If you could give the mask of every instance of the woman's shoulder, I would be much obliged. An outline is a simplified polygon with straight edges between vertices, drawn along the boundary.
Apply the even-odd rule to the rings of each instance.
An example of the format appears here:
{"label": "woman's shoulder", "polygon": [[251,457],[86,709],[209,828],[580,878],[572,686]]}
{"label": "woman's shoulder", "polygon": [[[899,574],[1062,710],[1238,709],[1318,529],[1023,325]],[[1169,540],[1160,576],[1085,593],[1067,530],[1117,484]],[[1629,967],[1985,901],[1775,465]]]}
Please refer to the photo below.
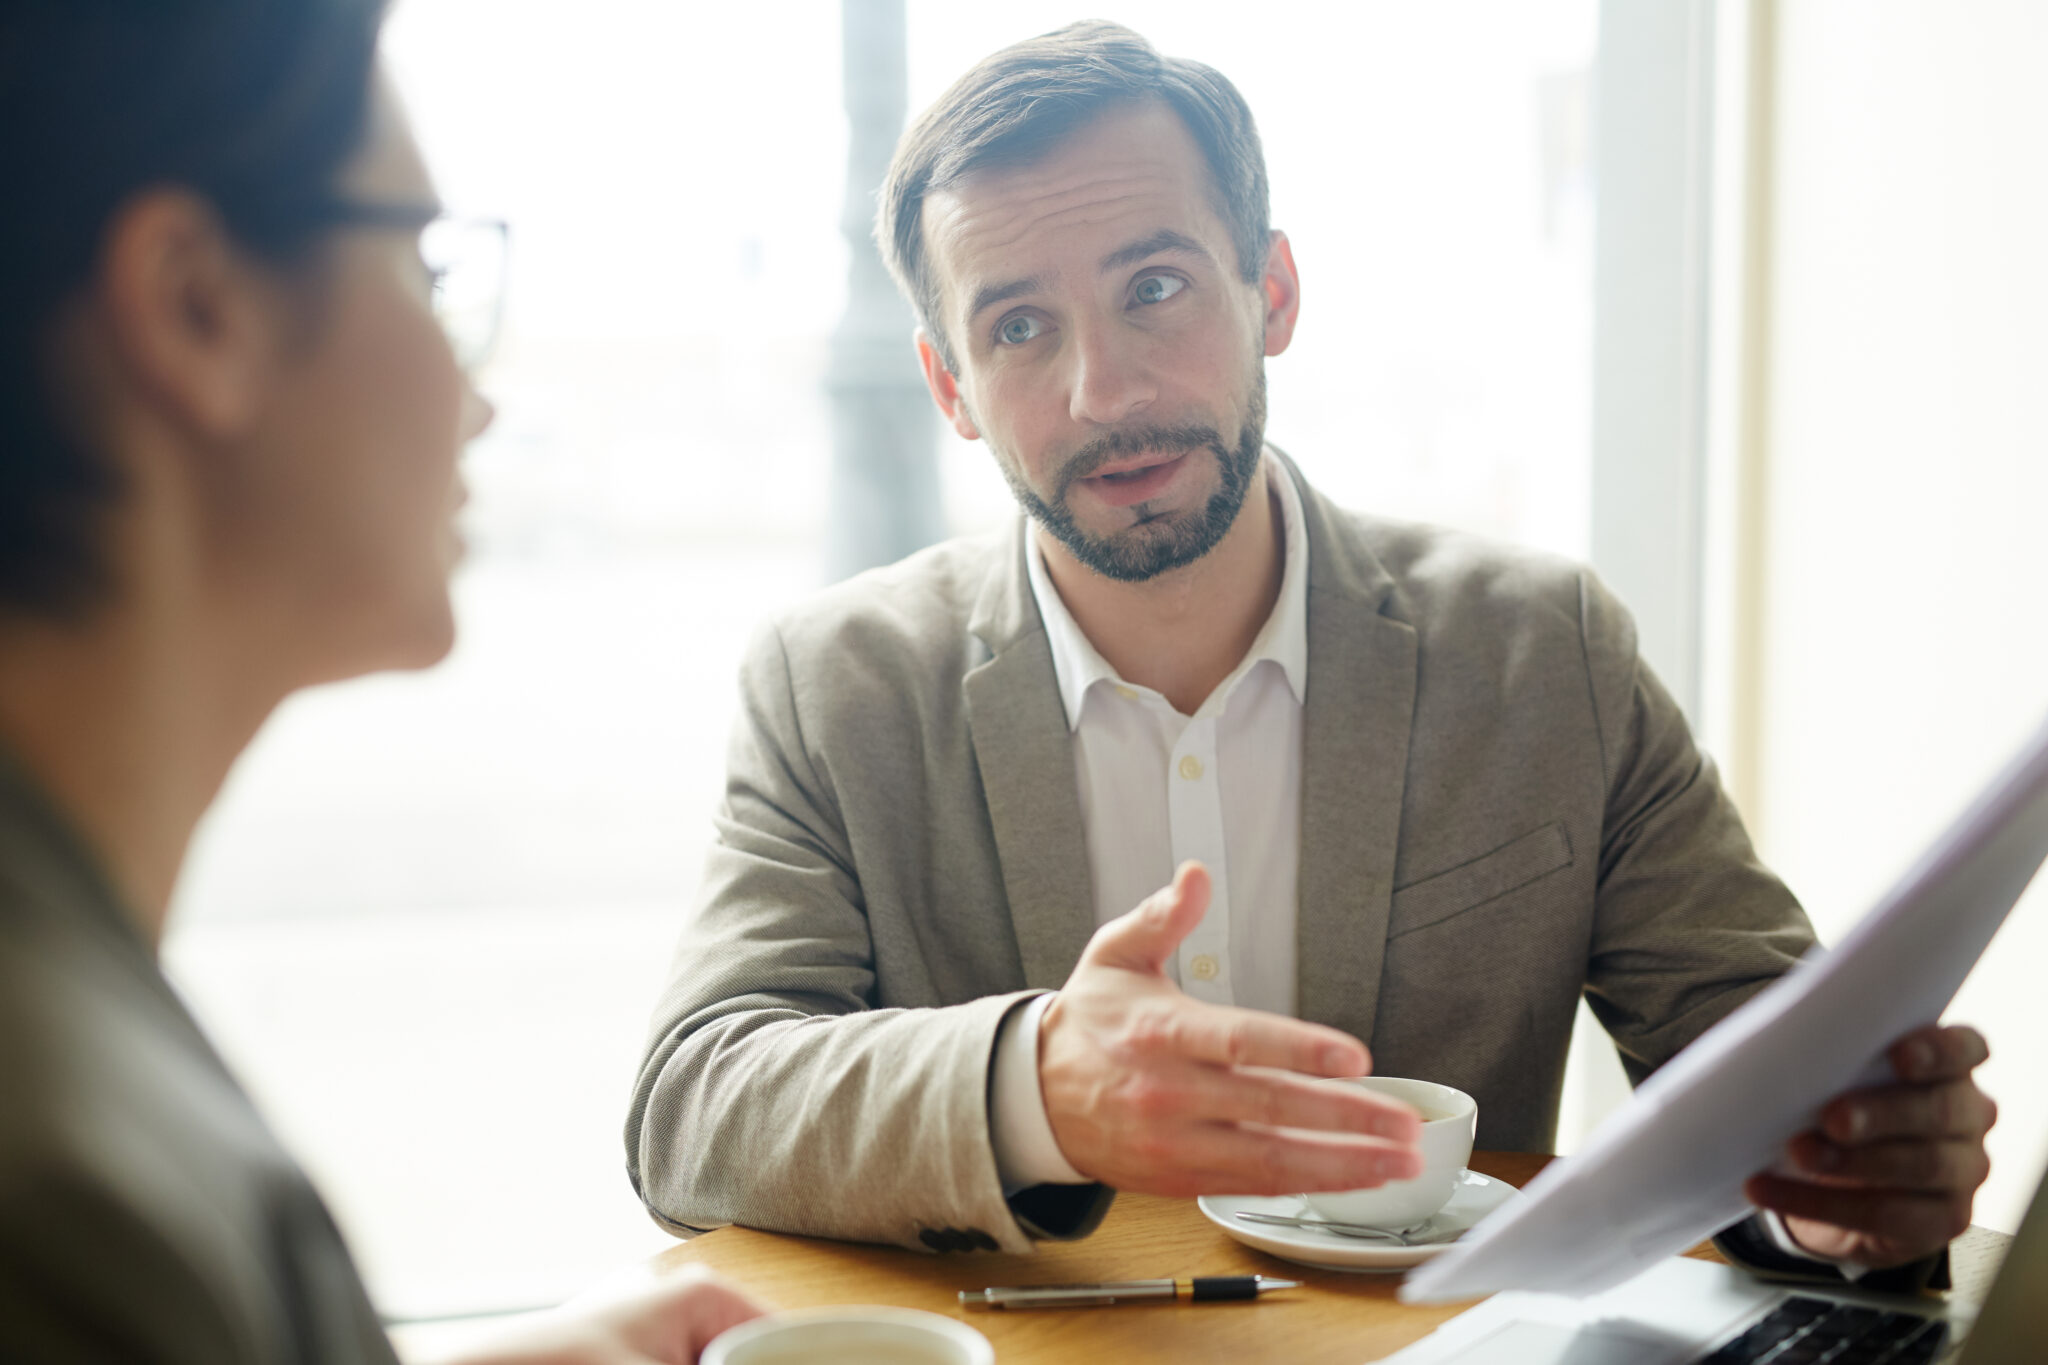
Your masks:
{"label": "woman's shoulder", "polygon": [[[328,1350],[336,1358],[388,1359],[388,1350],[340,1240],[309,1182],[271,1133],[166,984],[140,973],[119,944],[86,919],[71,925],[49,905],[26,907],[0,890],[0,1094],[0,1257],[1,1299],[0,1358],[140,1357],[196,1361],[292,1358],[303,1353],[305,1330],[345,1331],[362,1351]],[[303,1321],[290,1305],[324,1305]]]}

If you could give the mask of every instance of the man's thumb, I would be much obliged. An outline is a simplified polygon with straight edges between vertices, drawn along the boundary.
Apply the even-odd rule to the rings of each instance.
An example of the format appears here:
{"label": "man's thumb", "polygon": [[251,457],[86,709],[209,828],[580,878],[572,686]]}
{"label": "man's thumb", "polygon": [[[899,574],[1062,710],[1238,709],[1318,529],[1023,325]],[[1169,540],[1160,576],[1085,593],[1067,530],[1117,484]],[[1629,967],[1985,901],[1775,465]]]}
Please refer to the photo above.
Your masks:
{"label": "man's thumb", "polygon": [[1209,874],[1201,862],[1187,861],[1178,866],[1173,881],[1131,911],[1103,926],[1090,941],[1082,962],[1158,974],[1185,937],[1201,922],[1209,904],[1211,885]]}

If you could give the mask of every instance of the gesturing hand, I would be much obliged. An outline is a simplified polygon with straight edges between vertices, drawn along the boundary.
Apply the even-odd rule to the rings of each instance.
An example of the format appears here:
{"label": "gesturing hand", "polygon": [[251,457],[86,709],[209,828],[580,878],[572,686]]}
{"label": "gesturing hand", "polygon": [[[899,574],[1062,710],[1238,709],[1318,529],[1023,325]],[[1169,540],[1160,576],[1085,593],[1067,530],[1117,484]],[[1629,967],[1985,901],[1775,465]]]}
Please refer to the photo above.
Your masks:
{"label": "gesturing hand", "polygon": [[1794,1137],[1787,1150],[1797,1178],[1763,1173],[1750,1179],[1745,1193],[1757,1206],[1779,1212],[1795,1242],[1815,1254],[1884,1269],[1932,1255],[1968,1226],[1975,1192],[1989,1173],[1984,1137],[1996,1118],[1996,1104],[1975,1085],[1970,1073],[1989,1056],[1986,1042],[1974,1028],[1928,1026],[1901,1037],[1888,1051],[1899,1081],[1834,1097],[1821,1111],[1819,1128]]}
{"label": "gesturing hand", "polygon": [[1205,868],[1182,863],[1172,884],[1098,930],[1041,1020],[1038,1059],[1042,1093],[1055,1140],[1075,1170],[1120,1190],[1187,1196],[1209,1193],[1272,1194],[1367,1187],[1419,1174],[1419,1118],[1403,1104],[1355,1088],[1317,1085],[1310,1078],[1366,1075],[1371,1061],[1362,1042],[1338,1030],[1253,1010],[1212,1005],[1183,996],[1164,973],[1164,965],[1207,910],[1210,882]]}

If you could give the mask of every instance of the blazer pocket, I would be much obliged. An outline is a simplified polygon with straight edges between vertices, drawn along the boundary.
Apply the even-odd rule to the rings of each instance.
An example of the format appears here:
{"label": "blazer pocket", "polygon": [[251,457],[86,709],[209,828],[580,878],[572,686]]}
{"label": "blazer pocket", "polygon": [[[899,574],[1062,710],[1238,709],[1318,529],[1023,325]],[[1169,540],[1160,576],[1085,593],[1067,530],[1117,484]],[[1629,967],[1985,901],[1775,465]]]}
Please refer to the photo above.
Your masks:
{"label": "blazer pocket", "polygon": [[1395,890],[1392,897],[1388,933],[1391,938],[1441,922],[1518,889],[1573,863],[1570,841],[1561,822],[1553,822],[1466,863]]}

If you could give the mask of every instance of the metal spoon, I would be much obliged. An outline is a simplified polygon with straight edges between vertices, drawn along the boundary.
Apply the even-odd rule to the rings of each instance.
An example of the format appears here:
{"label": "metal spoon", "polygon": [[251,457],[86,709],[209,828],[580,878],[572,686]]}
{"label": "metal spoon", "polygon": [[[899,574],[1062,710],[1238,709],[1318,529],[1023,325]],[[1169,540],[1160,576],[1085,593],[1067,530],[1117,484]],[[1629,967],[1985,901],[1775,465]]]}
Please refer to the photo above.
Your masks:
{"label": "metal spoon", "polygon": [[1309,1217],[1268,1214],[1249,1211],[1238,1211],[1234,1215],[1237,1219],[1251,1223],[1323,1230],[1349,1237],[1385,1240],[1404,1246],[1420,1245],[1436,1239],[1415,1236],[1431,1226],[1433,1218],[1399,1231]]}

